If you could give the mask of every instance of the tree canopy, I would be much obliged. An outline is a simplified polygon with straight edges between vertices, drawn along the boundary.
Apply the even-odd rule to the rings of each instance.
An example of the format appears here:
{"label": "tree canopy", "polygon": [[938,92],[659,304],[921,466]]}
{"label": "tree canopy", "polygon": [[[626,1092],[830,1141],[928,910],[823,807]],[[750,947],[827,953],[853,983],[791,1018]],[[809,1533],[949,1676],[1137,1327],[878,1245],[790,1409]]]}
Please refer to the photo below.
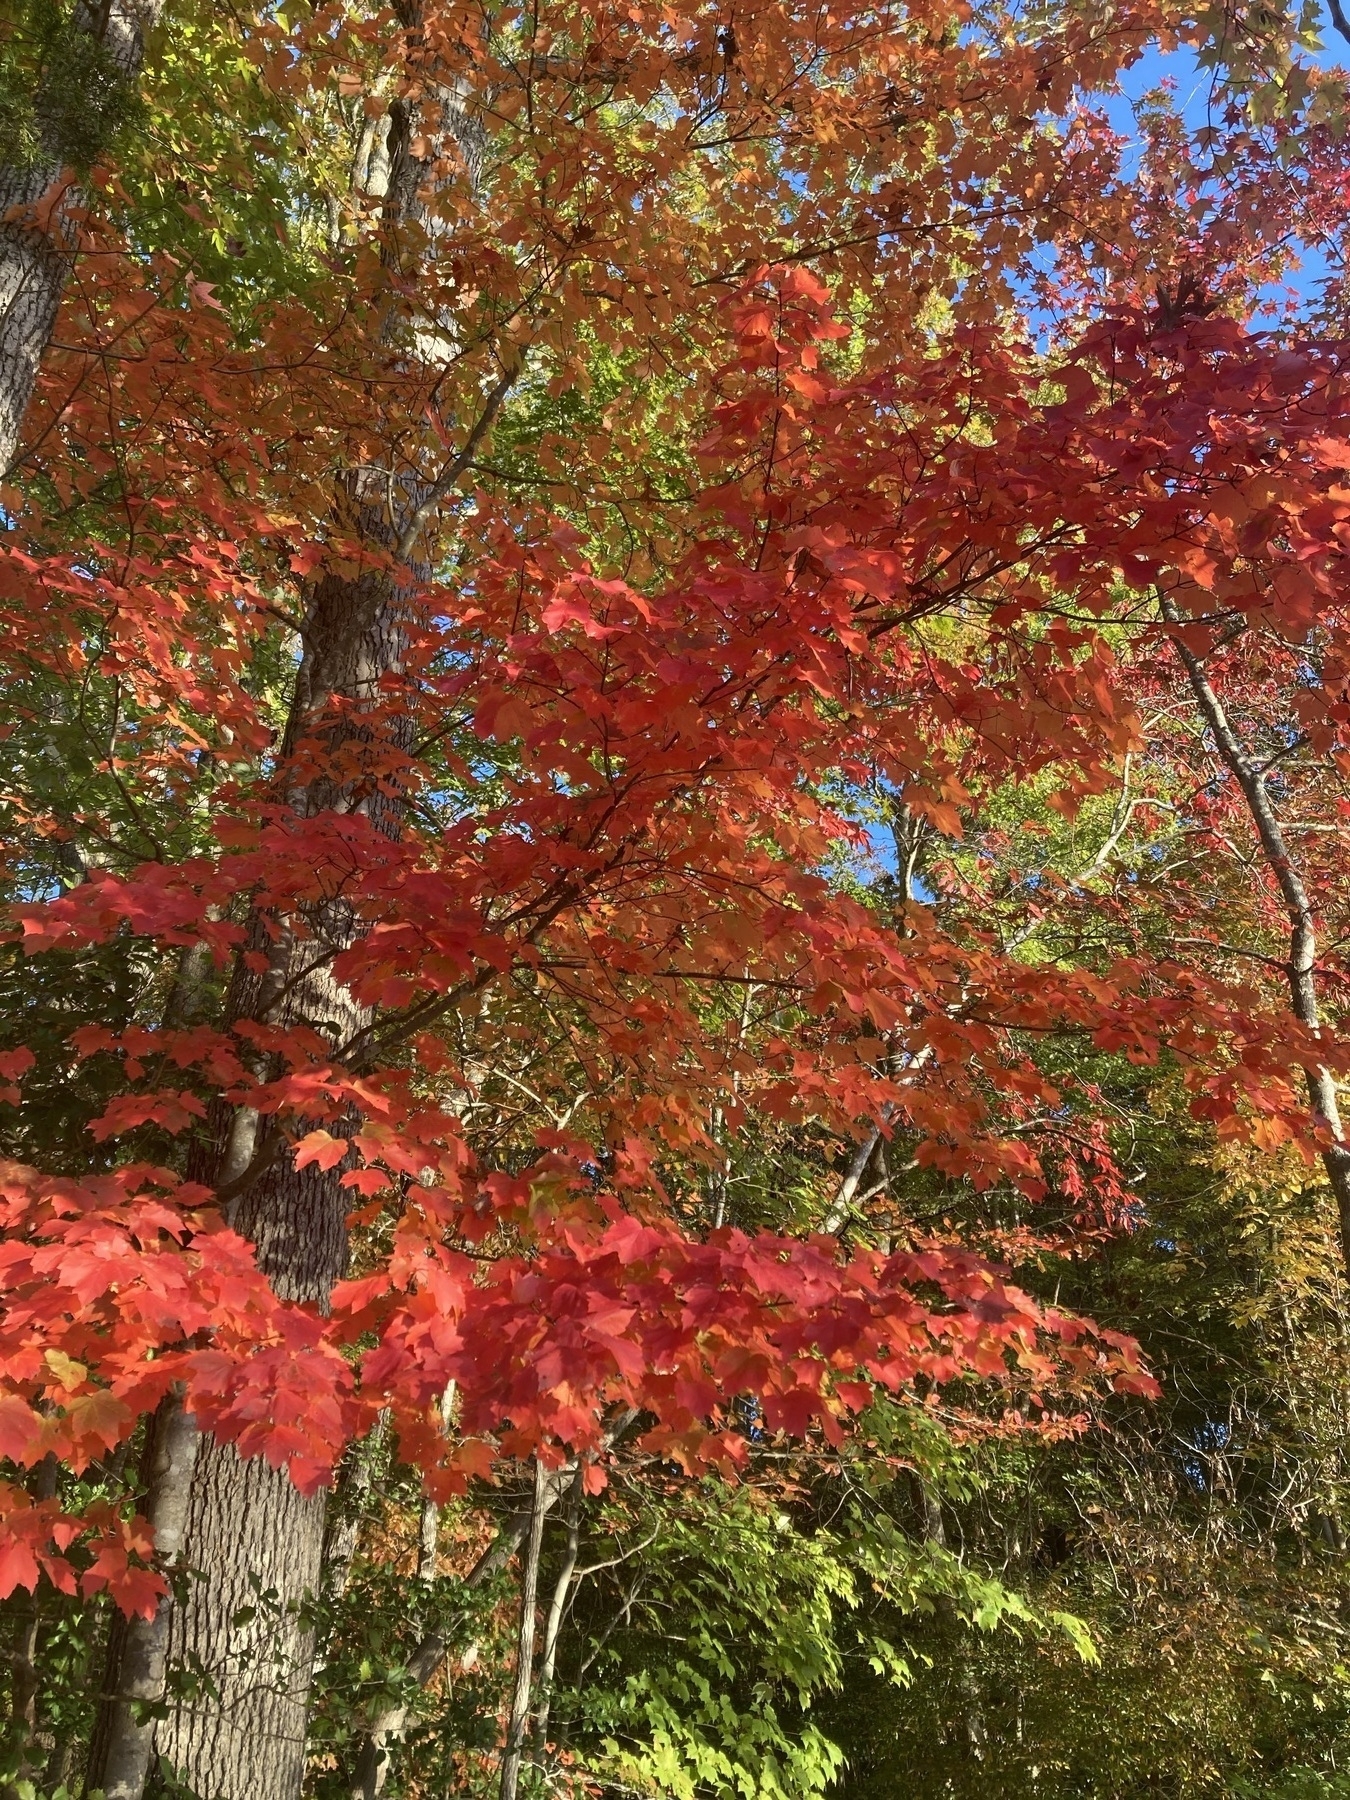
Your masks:
{"label": "tree canopy", "polygon": [[1309,13],[1099,0],[1031,6],[423,0],[213,9],[188,0],[30,0],[0,30],[1,881],[0,1597],[11,1614],[9,1791],[240,1800],[485,1790],[795,1800],[823,1794],[1328,1795],[1345,1785],[1344,1316],[1350,1169],[1343,1110],[1350,714],[1346,84]]}

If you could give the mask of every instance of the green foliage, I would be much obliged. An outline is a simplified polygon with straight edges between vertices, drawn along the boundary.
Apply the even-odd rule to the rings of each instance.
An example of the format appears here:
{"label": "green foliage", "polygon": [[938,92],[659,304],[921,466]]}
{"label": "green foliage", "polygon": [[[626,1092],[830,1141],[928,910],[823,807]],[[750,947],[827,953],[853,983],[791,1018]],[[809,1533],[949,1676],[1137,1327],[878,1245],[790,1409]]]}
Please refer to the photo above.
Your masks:
{"label": "green foliage", "polygon": [[891,1452],[901,1443],[926,1480],[949,1492],[967,1491],[976,1474],[968,1458],[901,1409],[887,1407],[870,1419],[872,1454],[800,1482],[728,1488],[716,1482],[609,1503],[585,1560],[612,1565],[594,1587],[584,1586],[574,1606],[576,1676],[555,1702],[580,1771],[604,1782],[607,1770],[641,1792],[680,1797],[744,1795],[750,1800],[807,1800],[836,1786],[853,1751],[838,1726],[860,1682],[889,1694],[889,1705],[904,1706],[917,1668],[905,1622],[940,1617],[955,1635],[975,1634],[1003,1643],[1009,1633],[1071,1640],[1092,1654],[1078,1620],[1043,1615],[989,1571],[972,1567],[925,1535],[914,1501],[918,1476],[897,1468]]}
{"label": "green foliage", "polygon": [[0,26],[0,143],[11,166],[27,167],[49,158],[85,173],[142,114],[134,82],[127,79],[103,45],[59,0],[11,0],[13,10]]}
{"label": "green foliage", "polygon": [[1350,1776],[1320,1773],[1308,1768],[1292,1768],[1272,1783],[1254,1783],[1242,1780],[1235,1783],[1232,1792],[1236,1800],[1341,1800],[1350,1794]]}
{"label": "green foliage", "polygon": [[[205,281],[243,335],[249,333],[256,308],[302,295],[312,304],[341,304],[341,282],[329,261],[327,194],[342,185],[338,171],[346,151],[346,124],[340,117],[314,111],[273,87],[246,48],[246,37],[231,9],[197,4],[195,0],[168,0],[161,31],[143,76],[144,111],[141,131],[123,145],[117,176],[127,199],[118,220],[141,252],[167,254],[198,280]],[[323,275],[338,290],[321,303],[317,280]]]}
{"label": "green foliage", "polygon": [[[996,1576],[1039,1616],[1073,1615],[1069,1634],[969,1631],[951,1609],[908,1613],[894,1639],[913,1676],[904,1690],[863,1669],[824,1710],[822,1723],[846,1752],[845,1800],[989,1794],[1034,1800],[1226,1800],[1226,1796],[1330,1796],[1342,1791],[1350,1742],[1350,1672],[1344,1653],[1350,1596],[1343,1523],[1350,1482],[1342,1423],[1347,1374],[1343,1300],[1326,1188],[1299,1160],[1219,1148],[1186,1115],[1177,1077],[1117,1068],[1097,1057],[1079,1059],[1117,1103],[1136,1172],[1137,1218],[1095,1257],[1047,1267],[1039,1279],[1063,1301],[1138,1335],[1165,1391],[1159,1401],[1116,1400],[1086,1436],[1059,1443],[1029,1437],[969,1449],[970,1473],[940,1490],[945,1536],[964,1569]],[[1085,1627],[1098,1658],[1080,1655]]]}
{"label": "green foliage", "polygon": [[[840,1750],[804,1716],[814,1697],[843,1678],[835,1618],[857,1604],[856,1580],[831,1536],[804,1537],[786,1511],[746,1489],[729,1490],[712,1483],[635,1509],[610,1509],[592,1561],[619,1559],[606,1582],[584,1587],[576,1605],[588,1678],[559,1696],[556,1707],[569,1719],[571,1741],[638,1790],[692,1800],[696,1794],[743,1795],[748,1800],[804,1800],[827,1790],[839,1768]],[[646,1544],[639,1557],[632,1554],[633,1541]]]}

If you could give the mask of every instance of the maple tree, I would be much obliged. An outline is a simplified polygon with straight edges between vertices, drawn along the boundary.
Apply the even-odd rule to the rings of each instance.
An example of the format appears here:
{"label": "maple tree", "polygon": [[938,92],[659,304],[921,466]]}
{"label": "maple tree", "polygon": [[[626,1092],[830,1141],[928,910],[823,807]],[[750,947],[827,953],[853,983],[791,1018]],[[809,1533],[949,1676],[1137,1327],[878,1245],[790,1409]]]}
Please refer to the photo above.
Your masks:
{"label": "maple tree", "polygon": [[[1159,5],[1065,9],[1037,22],[772,4],[729,12],[565,5],[507,14],[409,3],[380,13],[328,6],[210,25],[184,7],[159,20],[168,92],[146,89],[189,180],[173,183],[136,121],[53,212],[51,175],[5,226],[17,247],[85,238],[45,358],[5,496],[14,1024],[1,1067],[15,1112],[4,1198],[2,1586],[110,1593],[120,1609],[89,1781],[134,1796],[156,1757],[200,1792],[299,1793],[327,1484],[346,1446],[383,1420],[437,1502],[522,1456],[603,1487],[617,1417],[638,1416],[645,1451],[692,1472],[743,1465],[755,1429],[839,1442],[879,1394],[914,1403],[984,1382],[1046,1432],[1104,1385],[1151,1390],[1131,1341],[1035,1300],[959,1234],[849,1229],[888,1141],[949,1184],[1077,1203],[1072,1230],[1091,1230],[1129,1203],[1094,1085],[1031,1054],[1037,1035],[1068,1034],[1137,1059],[1184,1058],[1200,1112],[1233,1132],[1345,1154],[1322,1091],[1346,1066],[1319,1016],[1157,948],[1031,956],[998,933],[1008,890],[955,919],[905,893],[879,909],[846,878],[866,794],[915,834],[962,839],[1001,785],[1043,780],[1066,815],[1112,790],[1157,685],[1158,591],[1184,657],[1208,654],[1213,616],[1338,649],[1346,385],[1337,341],[1261,334],[1249,310],[1287,263],[1291,215],[1308,240],[1333,232],[1344,163],[1332,130],[1282,114],[1260,131],[1235,97],[1217,178],[1160,142],[1136,181],[1105,118],[1085,101],[1145,50],[1205,28]],[[733,1147],[789,1129],[824,1144],[805,1204],[738,1224],[724,1202]],[[76,1508],[17,1469],[92,1471],[143,1438],[142,1512],[101,1500]],[[175,32],[241,88],[236,133],[172,104],[193,86]],[[1259,61],[1262,104],[1294,90],[1276,19]],[[239,210],[240,171],[275,153],[274,209]],[[1332,678],[1302,689],[1335,758]],[[1048,354],[1027,329],[1033,303],[1056,325]],[[1297,1082],[1307,1068],[1322,1117],[1311,1127]]]}

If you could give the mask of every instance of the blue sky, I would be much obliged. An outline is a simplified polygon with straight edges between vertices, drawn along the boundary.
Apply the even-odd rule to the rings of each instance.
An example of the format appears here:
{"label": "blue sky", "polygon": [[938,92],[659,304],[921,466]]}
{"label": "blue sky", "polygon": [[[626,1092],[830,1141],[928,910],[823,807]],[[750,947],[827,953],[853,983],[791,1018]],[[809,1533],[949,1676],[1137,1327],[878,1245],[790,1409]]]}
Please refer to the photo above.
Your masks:
{"label": "blue sky", "polygon": [[[1194,131],[1208,123],[1216,73],[1198,63],[1194,51],[1188,48],[1166,53],[1152,47],[1122,78],[1116,93],[1094,97],[1117,132],[1128,141],[1135,133],[1135,108],[1146,94],[1169,81],[1182,117]],[[1320,12],[1320,44],[1317,48],[1300,47],[1299,56],[1319,67],[1350,67],[1350,45],[1336,32],[1323,0]],[[1297,295],[1312,297],[1329,271],[1329,264],[1319,251],[1303,250],[1303,268],[1290,276],[1289,285]]]}
{"label": "blue sky", "polygon": [[[1155,48],[1148,51],[1121,83],[1122,95],[1108,102],[1107,109],[1119,130],[1128,131],[1131,122],[1130,103],[1136,101],[1167,77],[1175,81],[1178,97],[1188,118],[1197,125],[1203,123],[1212,80],[1212,71],[1198,67],[1192,51],[1185,50],[1164,54]],[[1350,63],[1350,46],[1337,33],[1323,6],[1321,26],[1321,47],[1316,50],[1304,50],[1300,53],[1317,66],[1324,67]]]}

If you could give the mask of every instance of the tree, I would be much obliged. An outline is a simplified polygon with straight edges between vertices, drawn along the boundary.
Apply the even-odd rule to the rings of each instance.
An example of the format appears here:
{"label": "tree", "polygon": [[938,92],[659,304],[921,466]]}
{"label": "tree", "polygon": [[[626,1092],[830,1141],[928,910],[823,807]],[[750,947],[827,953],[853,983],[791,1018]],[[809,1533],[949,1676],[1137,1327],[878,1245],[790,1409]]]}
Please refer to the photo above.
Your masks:
{"label": "tree", "polygon": [[[839,869],[863,842],[848,813],[869,783],[910,820],[955,837],[968,801],[1014,776],[1054,780],[1066,811],[1108,788],[1140,725],[1116,681],[1123,581],[1186,597],[1189,572],[1291,620],[1329,610],[1342,554],[1335,442],[1346,404],[1334,348],[1267,343],[1244,325],[1243,296],[1280,262],[1289,220],[1251,206],[1258,175],[1291,159],[1235,128],[1253,175],[1187,245],[1149,200],[1139,256],[1102,251],[1104,296],[1078,300],[1083,239],[1108,244],[1134,198],[1106,123],[1076,103],[1175,24],[1147,7],[1051,18],[1034,27],[774,5],[731,17],[568,6],[489,19],[469,8],[266,14],[241,26],[252,142],[305,147],[286,214],[247,223],[295,242],[217,293],[201,275],[215,202],[205,153],[174,250],[142,164],[90,239],[106,272],[79,294],[48,361],[9,518],[19,992],[131,957],[147,970],[133,1013],[14,1034],[17,1167],[7,1176],[4,1440],[16,1465],[57,1457],[74,1474],[146,1433],[145,1521],[9,1486],[7,1580],[113,1592],[131,1620],[114,1632],[92,1774],[118,1795],[140,1793],[153,1754],[217,1795],[299,1791],[327,1482],[346,1444],[383,1420],[438,1502],[505,1459],[534,1456],[600,1487],[615,1417],[640,1414],[646,1451],[692,1471],[736,1468],[749,1454],[732,1402],[758,1406],[764,1430],[839,1440],[879,1392],[921,1398],[985,1380],[1035,1425],[1101,1382],[1149,1388],[1130,1343],[1035,1302],[957,1238],[838,1239],[883,1139],[905,1138],[915,1164],[979,1191],[1119,1190],[1092,1088],[1038,1066],[1026,1041],[1053,1029],[1149,1059],[1165,1040],[1235,1121],[1248,1094],[1290,1134],[1307,1127],[1288,1072],[1341,1059],[1275,1015],[1247,1016],[1172,962],[1062,955],[1035,965],[904,897],[888,917],[863,903]],[[824,1141],[804,1217],[742,1232],[702,1203],[736,1140],[786,1126]],[[1049,359],[1030,342],[1016,309],[1048,255],[1073,320]],[[74,1063],[90,1117],[48,1156],[41,1124]],[[52,738],[86,743],[78,805],[39,781]],[[1312,218],[1339,165],[1320,137],[1299,216]],[[184,1521],[179,1571],[151,1566],[151,1536]],[[1203,252],[1230,284],[1220,313],[1186,260]],[[1233,493],[1253,511],[1239,543],[1214,508]],[[1276,454],[1290,501],[1260,509]]]}
{"label": "tree", "polygon": [[20,7],[0,46],[0,64],[8,91],[0,111],[6,130],[6,161],[0,167],[0,399],[0,472],[12,473],[20,431],[42,357],[47,350],[76,245],[82,196],[75,178],[106,150],[134,112],[135,85],[144,57],[146,39],[157,23],[161,0],[120,0],[96,7],[80,3],[67,17],[61,7],[36,1]]}
{"label": "tree", "polygon": [[[1130,1124],[1138,1164],[1139,1223],[1095,1258],[1057,1267],[1066,1297],[1138,1335],[1161,1381],[1160,1401],[1110,1403],[1111,1427],[1064,1446],[1020,1441],[967,1452],[967,1480],[943,1493],[946,1530],[972,1572],[995,1574],[1043,1611],[1069,1610],[1089,1629],[1098,1657],[1084,1662],[1054,1636],[958,1633],[937,1617],[898,1619],[892,1629],[911,1670],[911,1685],[898,1695],[860,1665],[819,1721],[849,1761],[842,1792],[864,1796],[912,1779],[926,1792],[1123,1796],[1154,1791],[1182,1795],[1334,1793],[1345,1750],[1346,1698],[1339,1646],[1346,1573],[1338,1519],[1343,1500],[1344,1288],[1339,1272],[1334,1202],[1324,1178],[1296,1157],[1217,1147],[1211,1133],[1188,1119],[1180,1074],[1098,1069]],[[972,1692],[985,1730],[977,1757],[966,1738]]]}

